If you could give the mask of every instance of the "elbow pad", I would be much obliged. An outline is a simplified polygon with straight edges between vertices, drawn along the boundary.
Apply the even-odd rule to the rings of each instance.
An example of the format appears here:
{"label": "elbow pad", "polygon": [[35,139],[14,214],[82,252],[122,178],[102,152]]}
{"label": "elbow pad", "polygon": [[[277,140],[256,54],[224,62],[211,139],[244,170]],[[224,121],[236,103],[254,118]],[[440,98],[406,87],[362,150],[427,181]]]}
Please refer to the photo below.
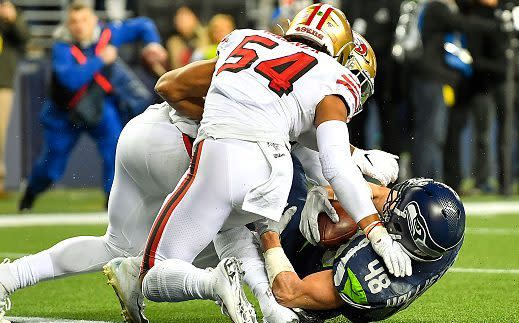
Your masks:
{"label": "elbow pad", "polygon": [[338,198],[341,205],[352,217],[357,223],[364,218],[377,212],[372,200],[372,192],[358,168],[355,164],[351,156],[348,130],[346,122],[332,120],[320,124],[317,129],[317,141],[319,149],[319,156],[321,163],[323,175],[329,182]]}

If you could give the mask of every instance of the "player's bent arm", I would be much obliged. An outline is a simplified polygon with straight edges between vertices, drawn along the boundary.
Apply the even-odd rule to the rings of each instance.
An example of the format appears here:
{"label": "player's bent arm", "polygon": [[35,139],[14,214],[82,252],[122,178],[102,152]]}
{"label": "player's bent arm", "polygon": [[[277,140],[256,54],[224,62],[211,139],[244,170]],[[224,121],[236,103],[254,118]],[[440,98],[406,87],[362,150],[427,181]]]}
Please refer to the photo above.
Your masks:
{"label": "player's bent arm", "polygon": [[345,104],[338,96],[327,96],[317,105],[315,118],[316,134],[320,159],[323,170],[323,174],[332,187],[342,207],[351,215],[353,219],[365,233],[376,253],[382,257],[389,272],[398,277],[412,274],[411,261],[408,255],[403,251],[401,247],[388,233],[379,217],[372,200],[371,191],[352,159],[350,151],[348,130],[346,123],[347,110]]}
{"label": "player's bent arm", "polygon": [[202,119],[204,104],[205,101],[204,98],[189,98],[176,102],[172,107],[184,116],[193,120],[198,121]]}
{"label": "player's bent arm", "polygon": [[165,73],[157,82],[155,86],[155,91],[172,106],[177,102],[189,98],[198,98],[205,97],[208,91],[214,71],[216,62],[216,58],[211,60],[205,60],[192,63],[180,68]]}
{"label": "player's bent arm", "polygon": [[335,309],[344,304],[338,293],[334,285],[332,271],[328,270],[310,275],[301,280],[297,275],[283,251],[280,243],[279,234],[275,232],[269,231],[261,235],[261,240],[265,254],[265,264],[270,281],[271,281],[273,293],[280,304],[287,307],[307,309],[310,310],[324,310]]}
{"label": "player's bent arm", "polygon": [[343,100],[337,96],[333,95],[329,95],[324,98],[316,108],[315,125],[317,129],[316,134],[319,153],[323,174],[332,187],[342,206],[353,218],[359,225],[363,230],[373,222],[380,220],[376,209],[371,198],[371,191],[352,159],[350,149],[348,129],[346,124],[348,112]]}

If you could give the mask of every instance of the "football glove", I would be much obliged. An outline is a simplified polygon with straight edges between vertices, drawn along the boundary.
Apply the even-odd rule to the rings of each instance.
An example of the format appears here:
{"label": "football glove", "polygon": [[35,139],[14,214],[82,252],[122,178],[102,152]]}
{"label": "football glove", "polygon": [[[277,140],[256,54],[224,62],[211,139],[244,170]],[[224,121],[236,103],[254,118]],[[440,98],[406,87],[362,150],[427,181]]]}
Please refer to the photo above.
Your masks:
{"label": "football glove", "polygon": [[387,186],[388,184],[397,180],[399,170],[399,166],[397,161],[399,157],[395,155],[379,150],[364,150],[356,147],[352,154],[352,157],[355,163],[360,169],[362,173],[379,181],[383,186]]}
{"label": "football glove", "polygon": [[376,226],[371,230],[367,236],[371,243],[373,250],[382,258],[389,273],[397,277],[412,276],[412,271],[411,260],[407,254],[403,250],[400,244],[389,235],[385,227],[381,226]]}
{"label": "football glove", "polygon": [[333,223],[339,222],[339,217],[328,198],[328,192],[325,187],[319,186],[315,186],[309,190],[305,204],[302,213],[299,227],[302,234],[312,245],[316,245],[320,240],[320,236],[318,222],[318,217],[319,213],[324,212],[326,213]]}
{"label": "football glove", "polygon": [[260,236],[267,231],[271,231],[276,232],[279,234],[284,230],[297,210],[297,206],[292,206],[285,211],[279,221],[279,222],[266,218],[262,218],[254,222],[256,230]]}

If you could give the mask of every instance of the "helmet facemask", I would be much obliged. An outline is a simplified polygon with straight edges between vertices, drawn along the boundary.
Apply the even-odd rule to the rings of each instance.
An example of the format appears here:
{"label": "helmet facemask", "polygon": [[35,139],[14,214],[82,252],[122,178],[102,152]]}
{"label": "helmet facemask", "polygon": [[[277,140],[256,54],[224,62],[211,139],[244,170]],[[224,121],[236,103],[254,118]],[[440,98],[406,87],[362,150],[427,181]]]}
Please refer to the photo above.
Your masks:
{"label": "helmet facemask", "polygon": [[361,108],[357,113],[361,111],[363,106],[368,99],[374,92],[374,81],[376,74],[377,67],[375,53],[370,45],[361,35],[354,31],[353,32],[355,46],[354,48],[347,57],[339,57],[338,61],[349,69],[358,79],[361,86]]}

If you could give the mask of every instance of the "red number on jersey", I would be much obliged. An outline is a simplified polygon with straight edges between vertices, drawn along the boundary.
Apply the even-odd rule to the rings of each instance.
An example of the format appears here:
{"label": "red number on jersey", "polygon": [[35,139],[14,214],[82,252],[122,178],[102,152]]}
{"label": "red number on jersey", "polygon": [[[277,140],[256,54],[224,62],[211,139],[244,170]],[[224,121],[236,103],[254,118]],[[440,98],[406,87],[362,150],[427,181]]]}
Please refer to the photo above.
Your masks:
{"label": "red number on jersey", "polygon": [[230,58],[239,58],[238,62],[232,63],[226,63],[221,66],[217,71],[217,75],[223,71],[227,71],[236,73],[244,69],[248,68],[258,59],[258,55],[254,49],[244,48],[245,45],[249,43],[255,43],[270,49],[274,49],[279,44],[268,38],[262,36],[256,35],[245,37],[241,43],[232,51],[226,61]]}
{"label": "red number on jersey", "polygon": [[[293,89],[293,83],[295,82],[318,63],[317,58],[303,52],[299,52],[294,54],[262,62],[256,66],[255,71],[270,81],[268,87],[280,97],[284,94],[289,94]],[[258,55],[254,49],[244,48],[247,43],[255,43],[272,50],[279,44],[268,38],[257,35],[252,36],[246,36],[243,40],[230,54],[226,61],[230,58],[240,58],[236,63],[224,63],[218,70],[216,75],[223,71],[227,71],[235,73],[248,68],[258,59]]]}
{"label": "red number on jersey", "polygon": [[269,88],[280,97],[284,94],[289,94],[293,89],[293,83],[297,81],[302,76],[317,64],[317,59],[314,57],[303,52],[299,52],[294,54],[279,58],[262,62],[255,67],[255,71],[269,80]]}

